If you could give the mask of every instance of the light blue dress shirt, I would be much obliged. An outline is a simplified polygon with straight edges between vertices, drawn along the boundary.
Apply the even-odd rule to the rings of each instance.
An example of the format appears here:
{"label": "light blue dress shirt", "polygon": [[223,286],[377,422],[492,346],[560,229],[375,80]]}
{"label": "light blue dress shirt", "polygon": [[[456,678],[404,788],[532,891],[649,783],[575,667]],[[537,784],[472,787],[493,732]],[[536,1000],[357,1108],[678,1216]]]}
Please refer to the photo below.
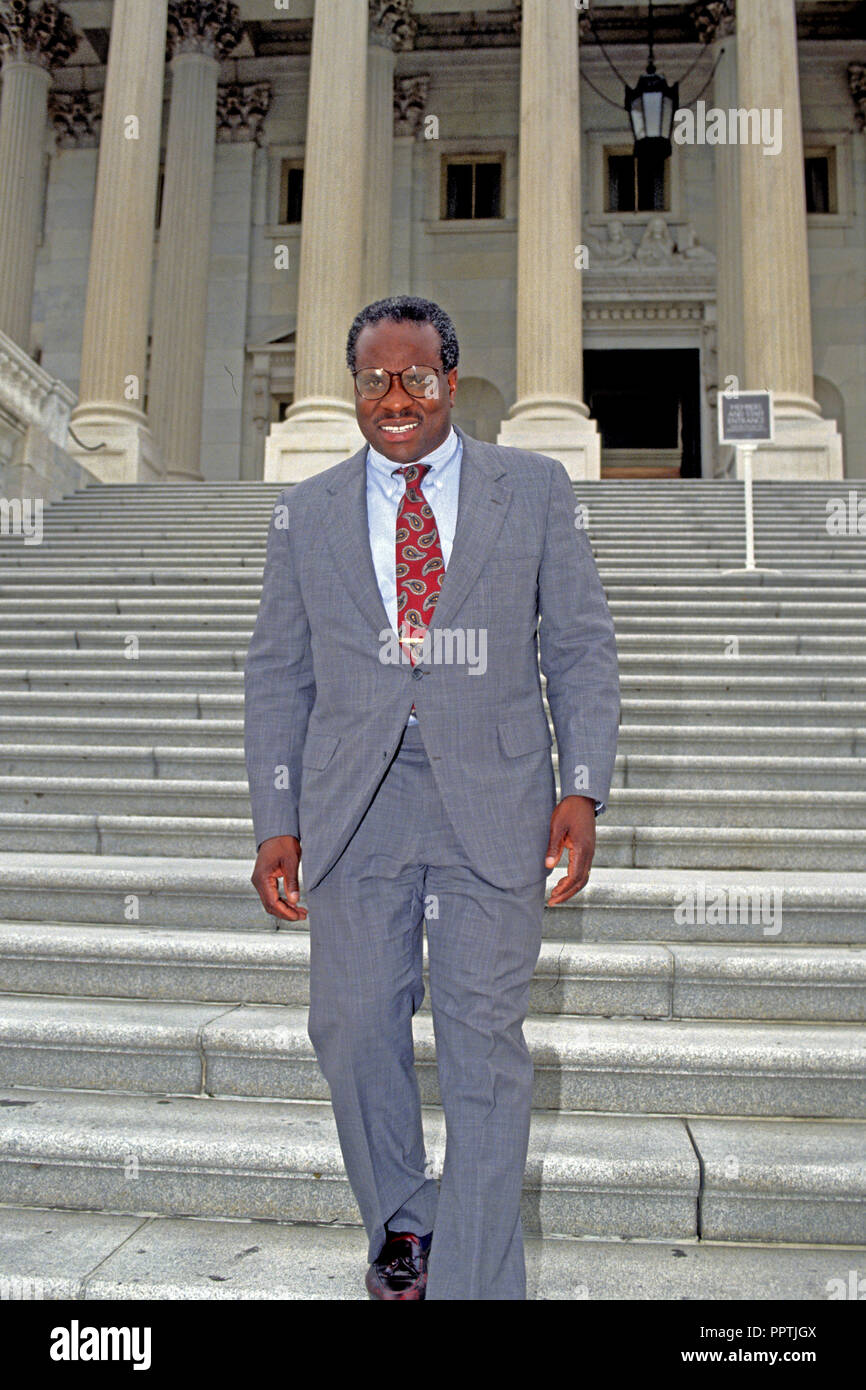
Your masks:
{"label": "light blue dress shirt", "polygon": [[[395,534],[400,500],[405,492],[405,481],[399,470],[400,466],[368,445],[366,465],[366,495],[370,546],[378,585],[384,607],[395,633],[398,629]],[[434,513],[446,572],[450,559],[457,519],[459,491],[463,446],[453,426],[445,440],[435,451],[414,462],[431,465],[420,486]],[[596,815],[605,810],[604,803],[596,802]],[[411,714],[407,723],[416,724],[418,719]]]}
{"label": "light blue dress shirt", "polygon": [[[367,453],[366,492],[370,546],[379,589],[385,609],[394,631],[398,630],[395,534],[398,508],[405,491],[404,477],[399,471],[400,465],[382,455],[370,445]],[[444,442],[434,451],[415,462],[430,466],[421,484],[422,490],[434,513],[445,567],[447,572],[456,527],[463,443],[452,427]],[[417,723],[416,716],[410,715],[408,723]]]}

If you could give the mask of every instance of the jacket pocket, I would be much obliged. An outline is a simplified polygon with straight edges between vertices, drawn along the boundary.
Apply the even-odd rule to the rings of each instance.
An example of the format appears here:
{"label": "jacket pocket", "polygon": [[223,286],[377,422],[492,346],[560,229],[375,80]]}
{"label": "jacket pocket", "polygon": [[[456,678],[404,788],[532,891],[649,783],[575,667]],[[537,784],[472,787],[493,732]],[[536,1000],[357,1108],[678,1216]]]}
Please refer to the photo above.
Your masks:
{"label": "jacket pocket", "polygon": [[341,740],[340,736],[325,734],[308,734],[302,753],[302,766],[320,770],[325,768],[331,760]]}
{"label": "jacket pocket", "polygon": [[531,717],[517,716],[498,722],[497,729],[500,745],[506,756],[513,757],[552,745],[552,738],[546,718],[541,710]]}

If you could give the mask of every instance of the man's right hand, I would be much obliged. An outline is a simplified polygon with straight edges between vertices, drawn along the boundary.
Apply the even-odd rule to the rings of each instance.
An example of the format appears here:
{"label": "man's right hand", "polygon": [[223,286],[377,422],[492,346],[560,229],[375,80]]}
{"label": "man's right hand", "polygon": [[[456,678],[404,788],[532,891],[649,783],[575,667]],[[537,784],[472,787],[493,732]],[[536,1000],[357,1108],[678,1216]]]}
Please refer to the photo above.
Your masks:
{"label": "man's right hand", "polygon": [[[305,919],[308,914],[306,908],[299,906],[298,868],[301,856],[301,847],[299,839],[293,836],[278,836],[263,841],[258,853],[251,880],[259,895],[266,912],[284,920],[295,921]],[[279,879],[284,881],[286,897],[279,896]]]}

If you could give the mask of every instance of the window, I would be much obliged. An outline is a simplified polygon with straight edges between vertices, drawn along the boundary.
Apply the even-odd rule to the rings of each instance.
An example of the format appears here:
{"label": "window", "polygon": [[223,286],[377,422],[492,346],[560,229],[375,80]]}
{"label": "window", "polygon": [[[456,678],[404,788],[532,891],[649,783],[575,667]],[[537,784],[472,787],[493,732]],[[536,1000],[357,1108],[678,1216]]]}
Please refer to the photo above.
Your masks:
{"label": "window", "polygon": [[280,206],[278,220],[281,224],[299,224],[302,219],[303,183],[304,174],[303,160],[282,160],[281,172]]}
{"label": "window", "polygon": [[442,167],[442,220],[470,220],[500,218],[504,215],[502,210],[504,161],[502,156],[476,157],[478,156],[443,156]]}
{"label": "window", "polygon": [[828,148],[821,150],[807,150],[805,157],[805,172],[807,212],[811,214],[834,214],[838,212],[838,204],[835,148]]}
{"label": "window", "polygon": [[669,161],[658,157],[648,157],[636,158],[633,152],[620,149],[605,150],[606,182],[607,189],[605,211],[609,213],[660,212],[670,211]]}

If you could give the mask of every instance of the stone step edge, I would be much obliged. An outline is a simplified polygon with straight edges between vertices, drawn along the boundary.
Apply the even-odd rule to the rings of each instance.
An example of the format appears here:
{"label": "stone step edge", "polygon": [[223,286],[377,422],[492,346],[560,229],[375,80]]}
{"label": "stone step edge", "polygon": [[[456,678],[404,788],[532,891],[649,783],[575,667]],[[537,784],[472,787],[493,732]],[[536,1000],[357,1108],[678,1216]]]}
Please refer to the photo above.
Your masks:
{"label": "stone step edge", "polygon": [[[856,847],[866,848],[866,827],[820,828],[735,824],[731,826],[701,826],[673,821],[658,827],[618,821],[597,830],[599,848],[625,844],[640,847],[653,844],[696,845],[717,844],[734,845],[806,845],[854,852]],[[0,838],[4,830],[20,833],[25,830],[89,831],[95,833],[139,835],[227,835],[246,842],[230,858],[250,863],[254,862],[253,820],[235,816],[124,815],[101,812],[28,812],[24,810],[5,810],[0,813]],[[824,795],[828,807],[849,797],[856,807],[866,792],[808,792],[790,793],[791,800],[798,794],[805,806]],[[652,805],[660,793],[647,787],[629,791],[613,788],[619,796],[641,805],[641,797]],[[691,799],[735,799],[735,792],[697,793]],[[663,793],[686,806],[689,801],[688,792],[675,788]],[[783,791],[765,791],[767,802],[776,801]],[[201,783],[212,793],[218,783]],[[159,785],[155,779],[148,784],[153,788]]]}
{"label": "stone step edge", "polygon": [[[143,889],[184,892],[190,887],[220,895],[229,892],[249,897],[255,893],[249,882],[252,861],[205,857],[112,855],[96,856],[89,853],[67,853],[0,851],[0,886],[44,886],[46,875],[65,887],[122,891],[136,885]],[[572,902],[619,905],[626,893],[648,904],[667,905],[680,897],[682,888],[713,890],[739,888],[770,893],[775,887],[784,893],[792,906],[807,907],[820,904],[866,906],[866,872],[853,871],[749,870],[605,868],[593,868],[589,883]],[[547,875],[551,888],[561,875],[560,865]],[[805,837],[819,832],[801,831]],[[719,833],[708,828],[707,835]],[[662,828],[676,834],[675,828]]]}
{"label": "stone step edge", "polygon": [[[565,1070],[634,1078],[668,1072],[680,1078],[805,1081],[855,1081],[866,1076],[866,1030],[853,1023],[709,1019],[608,1018],[536,1014],[526,1019],[526,1040],[535,1061],[536,1078]],[[31,1053],[136,1056],[142,1058],[196,1061],[199,1085],[169,1093],[187,1098],[215,1095],[227,1099],[239,1093],[207,1085],[214,1067],[266,1062],[303,1067],[317,1063],[307,1030],[308,1010],[302,1006],[279,1004],[217,1004],[57,997],[57,995],[0,995],[0,1050]],[[412,1019],[416,1062],[424,1071],[436,1066],[436,1051],[432,1016],[419,1011]],[[150,1084],[106,1085],[102,1093],[170,1094],[150,1080]],[[64,1075],[63,1084],[49,1083],[52,1089],[76,1092],[87,1086]],[[39,1086],[29,1079],[13,1085]],[[866,1121],[866,1114],[843,1118]],[[247,1099],[261,1093],[242,1091]]]}
{"label": "stone step edge", "polygon": [[[745,988],[837,989],[866,987],[866,946],[686,942],[604,942],[543,939],[534,975],[534,982],[646,984],[669,990],[699,984]],[[244,929],[144,927],[109,923],[54,923],[1,920],[0,925],[0,965],[93,966],[115,970],[128,966],[137,970],[207,970],[211,978],[215,972],[244,971],[309,974],[309,930],[300,922],[289,932]],[[207,1003],[283,1003],[296,1001],[225,1000],[158,994],[79,993],[72,989],[63,998]],[[57,998],[57,991],[6,987],[0,996]],[[425,974],[429,965],[426,939],[423,945]],[[653,1013],[652,1017],[680,1017]]]}
{"label": "stone step edge", "polygon": [[[759,769],[786,771],[832,771],[853,775],[866,773],[866,755],[792,756],[788,754],[659,754],[625,751],[617,753],[616,764],[621,768],[685,770],[692,767],[712,771],[722,766],[744,771]],[[163,744],[113,744],[109,748],[71,743],[30,743],[5,741],[0,719],[0,763],[5,759],[40,760],[50,758],[79,759],[83,762],[115,762],[119,757],[141,762],[168,760],[198,762],[220,757],[244,765],[244,750],[241,744],[203,747]],[[199,785],[196,778],[158,778],[160,782],[172,781],[175,786]],[[141,779],[111,778],[92,779],[107,784],[140,780],[149,782],[157,779],[156,771],[153,776]],[[219,785],[234,788],[240,785],[246,790],[246,779],[240,782],[220,778]],[[51,777],[32,779],[54,783],[71,779],[65,774],[63,778]],[[7,778],[19,782],[24,774],[1,774],[4,784]],[[551,755],[554,766],[558,766],[558,754],[553,749]],[[797,737],[803,738],[809,731],[800,726]],[[670,731],[664,731],[664,736],[670,738]],[[790,733],[783,735],[790,743]]]}
{"label": "stone step edge", "polygon": [[[0,1297],[62,1301],[140,1300],[188,1303],[201,1300],[368,1301],[363,1282],[369,1248],[362,1226],[233,1219],[218,1221],[187,1217],[135,1216],[29,1207],[0,1207],[5,1239],[0,1246]],[[526,1234],[524,1240],[527,1274],[527,1301],[575,1300],[672,1299],[825,1301],[829,1296],[858,1297],[856,1270],[851,1293],[851,1266],[866,1264],[866,1247],[827,1245],[775,1246],[744,1242],[703,1241],[697,1238],[628,1240]]]}
{"label": "stone step edge", "polygon": [[[866,1171],[854,1161],[866,1136],[866,1120],[638,1114],[557,1110],[533,1112],[527,1173],[532,1184],[566,1187],[579,1175],[593,1176],[622,1192],[625,1168],[632,1163],[647,1192],[669,1192],[673,1182],[692,1190],[695,1198],[707,1192],[708,1180],[718,1189],[734,1192],[751,1175],[754,1196],[775,1188],[790,1201],[810,1195],[866,1203]],[[136,1153],[163,1171],[220,1171],[219,1154],[246,1154],[246,1174],[303,1173],[346,1181],[330,1103],[326,1101],[194,1097],[8,1087],[0,1091],[0,1164],[62,1163],[113,1169],[129,1155],[130,1132],[138,1129]],[[421,1108],[429,1159],[438,1178],[444,1153],[445,1127],[442,1107],[426,1105]],[[222,1172],[236,1176],[242,1165],[223,1159]],[[744,1156],[735,1173],[726,1171],[731,1153]],[[279,1121],[281,1141],[277,1165],[272,1130]],[[102,1117],[102,1123],[82,1128],[81,1114]],[[750,1158],[749,1140],[761,1142],[761,1159]],[[837,1181],[827,1184],[827,1165],[837,1170]],[[48,1107],[47,1115],[31,1114],[41,1104]],[[845,1170],[838,1181],[839,1154]],[[657,1145],[651,1164],[645,1157]]]}

